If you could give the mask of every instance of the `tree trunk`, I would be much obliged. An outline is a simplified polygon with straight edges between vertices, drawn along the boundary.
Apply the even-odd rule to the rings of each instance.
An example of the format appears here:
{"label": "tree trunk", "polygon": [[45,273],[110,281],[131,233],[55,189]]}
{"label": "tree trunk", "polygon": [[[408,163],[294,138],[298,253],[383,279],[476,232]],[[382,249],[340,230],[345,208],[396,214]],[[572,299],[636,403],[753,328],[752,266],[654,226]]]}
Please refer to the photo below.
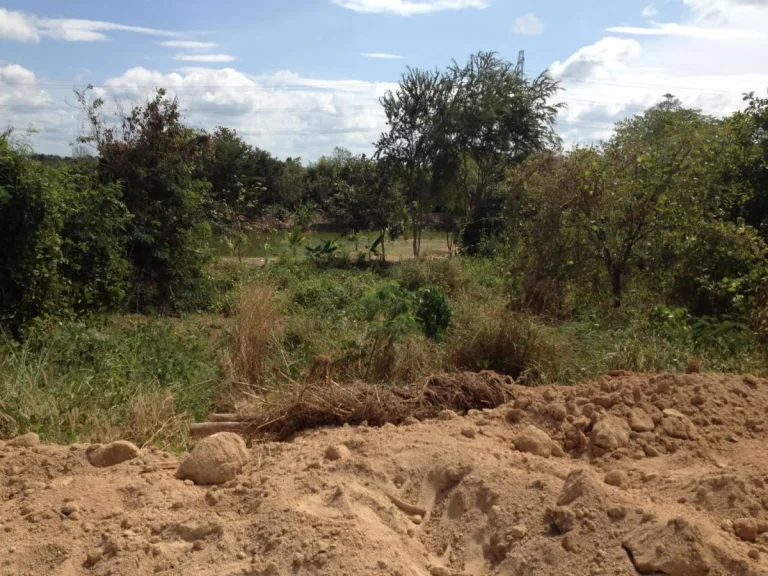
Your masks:
{"label": "tree trunk", "polygon": [[622,277],[622,273],[621,269],[612,269],[611,272],[611,280],[613,299],[613,306],[617,309],[621,307]]}
{"label": "tree trunk", "polygon": [[385,245],[385,238],[386,230],[385,230],[381,232],[381,239],[382,237],[381,246],[381,256],[382,262],[386,262]]}
{"label": "tree trunk", "polygon": [[419,254],[420,245],[419,238],[419,227],[415,217],[414,219],[413,224],[413,237],[412,241],[413,253],[414,258],[418,258]]}

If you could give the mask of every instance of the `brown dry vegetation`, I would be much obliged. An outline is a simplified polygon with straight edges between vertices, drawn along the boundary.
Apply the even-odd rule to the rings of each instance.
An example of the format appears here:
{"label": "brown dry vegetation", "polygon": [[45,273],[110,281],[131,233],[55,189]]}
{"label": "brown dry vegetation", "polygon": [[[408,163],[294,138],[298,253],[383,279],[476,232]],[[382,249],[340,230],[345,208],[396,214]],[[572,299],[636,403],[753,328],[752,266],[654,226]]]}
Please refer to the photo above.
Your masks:
{"label": "brown dry vegetation", "polygon": [[228,373],[232,381],[258,387],[265,384],[265,375],[268,370],[268,358],[276,351],[280,349],[284,323],[278,294],[272,285],[265,283],[258,283],[242,288],[238,305],[233,313],[232,336],[229,353],[225,360]]}

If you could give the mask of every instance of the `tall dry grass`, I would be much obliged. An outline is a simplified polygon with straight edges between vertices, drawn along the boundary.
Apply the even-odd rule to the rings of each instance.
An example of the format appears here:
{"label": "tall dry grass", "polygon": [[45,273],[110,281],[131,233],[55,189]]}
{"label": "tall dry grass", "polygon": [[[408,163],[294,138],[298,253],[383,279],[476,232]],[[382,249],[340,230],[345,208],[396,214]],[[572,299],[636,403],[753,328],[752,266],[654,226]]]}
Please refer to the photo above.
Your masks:
{"label": "tall dry grass", "polygon": [[272,285],[261,283],[244,287],[241,292],[239,302],[233,311],[232,342],[225,364],[230,378],[234,382],[252,387],[261,388],[266,386],[270,369],[270,358],[282,351],[282,341],[285,324],[281,311],[281,303],[276,290]]}

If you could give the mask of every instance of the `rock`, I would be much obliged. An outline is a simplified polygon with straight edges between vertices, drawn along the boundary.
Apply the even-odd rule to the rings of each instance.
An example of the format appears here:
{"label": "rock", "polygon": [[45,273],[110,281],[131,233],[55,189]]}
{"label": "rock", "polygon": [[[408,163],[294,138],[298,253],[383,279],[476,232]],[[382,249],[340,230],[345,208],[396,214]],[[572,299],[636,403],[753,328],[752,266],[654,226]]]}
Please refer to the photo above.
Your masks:
{"label": "rock", "polygon": [[430,569],[430,576],[452,576],[452,571],[447,568],[440,566],[431,566]]}
{"label": "rock", "polygon": [[586,469],[577,469],[571,471],[566,478],[562,491],[557,501],[558,506],[566,506],[581,498],[593,499],[600,498],[602,491],[599,482],[594,473]]}
{"label": "rock", "polygon": [[625,488],[629,486],[630,482],[628,475],[624,471],[620,470],[613,470],[605,475],[604,482],[609,485],[618,487]]}
{"label": "rock", "polygon": [[522,540],[527,534],[527,527],[523,524],[519,524],[512,527],[509,531],[510,537],[516,540]]}
{"label": "rock", "polygon": [[471,439],[475,438],[477,433],[475,428],[467,427],[462,429],[461,434],[465,437]]}
{"label": "rock", "polygon": [[529,425],[517,436],[514,438],[513,442],[516,449],[522,452],[529,453],[543,457],[550,457],[552,449],[552,441],[546,432],[534,426]]}
{"label": "rock", "polygon": [[247,448],[243,439],[236,434],[228,432],[222,432],[203,439],[183,461],[176,472],[176,478],[183,480],[188,479],[199,485],[221,484],[234,479],[248,461],[249,455]]}
{"label": "rock", "polygon": [[525,416],[525,412],[520,409],[510,409],[506,414],[506,420],[512,424],[516,424],[522,421]]}
{"label": "rock", "polygon": [[351,457],[351,453],[349,449],[344,445],[331,445],[326,448],[324,455],[325,459],[330,461],[334,461],[347,459]]}
{"label": "rock", "polygon": [[685,415],[674,409],[664,409],[661,423],[662,427],[666,434],[674,438],[689,440],[694,440],[698,437],[695,425]]}
{"label": "rock", "polygon": [[751,559],[755,560],[759,560],[760,556],[759,551],[753,548],[749,550],[748,555]]}
{"label": "rock", "polygon": [[32,432],[16,437],[7,442],[8,447],[27,448],[37,446],[40,444],[40,440],[38,434]]}
{"label": "rock", "polygon": [[578,537],[573,533],[569,533],[565,535],[562,541],[562,545],[564,549],[568,552],[579,554],[581,547]]}
{"label": "rock", "polygon": [[630,412],[628,420],[630,429],[635,432],[646,432],[653,431],[655,427],[653,420],[642,408],[635,407]]}
{"label": "rock", "polygon": [[612,415],[608,415],[599,420],[593,428],[590,437],[590,443],[593,450],[598,455],[615,450],[618,448],[626,446],[629,442],[630,428],[625,420]]}
{"label": "rock", "polygon": [[93,466],[101,468],[113,466],[135,458],[139,456],[140,452],[139,448],[130,442],[124,441],[118,441],[105,445],[92,445],[87,449],[86,454],[87,459]]}
{"label": "rock", "polygon": [[734,521],[733,526],[734,533],[742,540],[749,542],[753,542],[757,539],[758,527],[757,522],[751,518],[741,518]]}
{"label": "rock", "polygon": [[714,560],[712,550],[707,544],[701,530],[684,519],[678,518],[670,521],[666,526],[657,524],[639,529],[624,540],[623,547],[630,552],[630,558],[639,574],[664,574],[668,576],[707,576],[713,574]]}
{"label": "rock", "polygon": [[404,419],[403,424],[406,426],[412,426],[419,425],[422,423],[416,417],[412,416],[409,416]]}
{"label": "rock", "polygon": [[438,415],[438,419],[444,421],[450,420],[458,418],[458,414],[455,412],[451,410],[445,409],[447,410],[442,410]]}

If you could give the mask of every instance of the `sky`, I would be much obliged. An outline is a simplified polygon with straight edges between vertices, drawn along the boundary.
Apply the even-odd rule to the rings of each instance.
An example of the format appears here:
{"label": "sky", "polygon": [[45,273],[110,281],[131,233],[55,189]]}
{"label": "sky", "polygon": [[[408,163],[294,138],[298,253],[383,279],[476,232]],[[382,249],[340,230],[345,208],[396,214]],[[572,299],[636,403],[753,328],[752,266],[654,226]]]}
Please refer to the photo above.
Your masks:
{"label": "sky", "polygon": [[178,97],[188,125],[209,130],[221,125],[234,128],[250,143],[280,156],[314,160],[341,145],[357,153],[372,153],[374,141],[387,126],[378,99],[388,90],[395,90],[404,67],[443,68],[479,50],[495,51],[514,63],[524,49],[526,73],[536,75],[547,70],[562,83],[557,100],[567,104],[556,126],[567,145],[587,144],[609,136],[615,122],[650,107],[671,92],[685,104],[719,116],[741,108],[745,91],[765,96],[768,85],[768,0],[367,0],[0,0],[0,126],[13,126],[18,133],[26,134],[36,151],[66,155],[83,124],[73,90],[93,84],[94,94],[125,108],[143,102],[159,86]]}

